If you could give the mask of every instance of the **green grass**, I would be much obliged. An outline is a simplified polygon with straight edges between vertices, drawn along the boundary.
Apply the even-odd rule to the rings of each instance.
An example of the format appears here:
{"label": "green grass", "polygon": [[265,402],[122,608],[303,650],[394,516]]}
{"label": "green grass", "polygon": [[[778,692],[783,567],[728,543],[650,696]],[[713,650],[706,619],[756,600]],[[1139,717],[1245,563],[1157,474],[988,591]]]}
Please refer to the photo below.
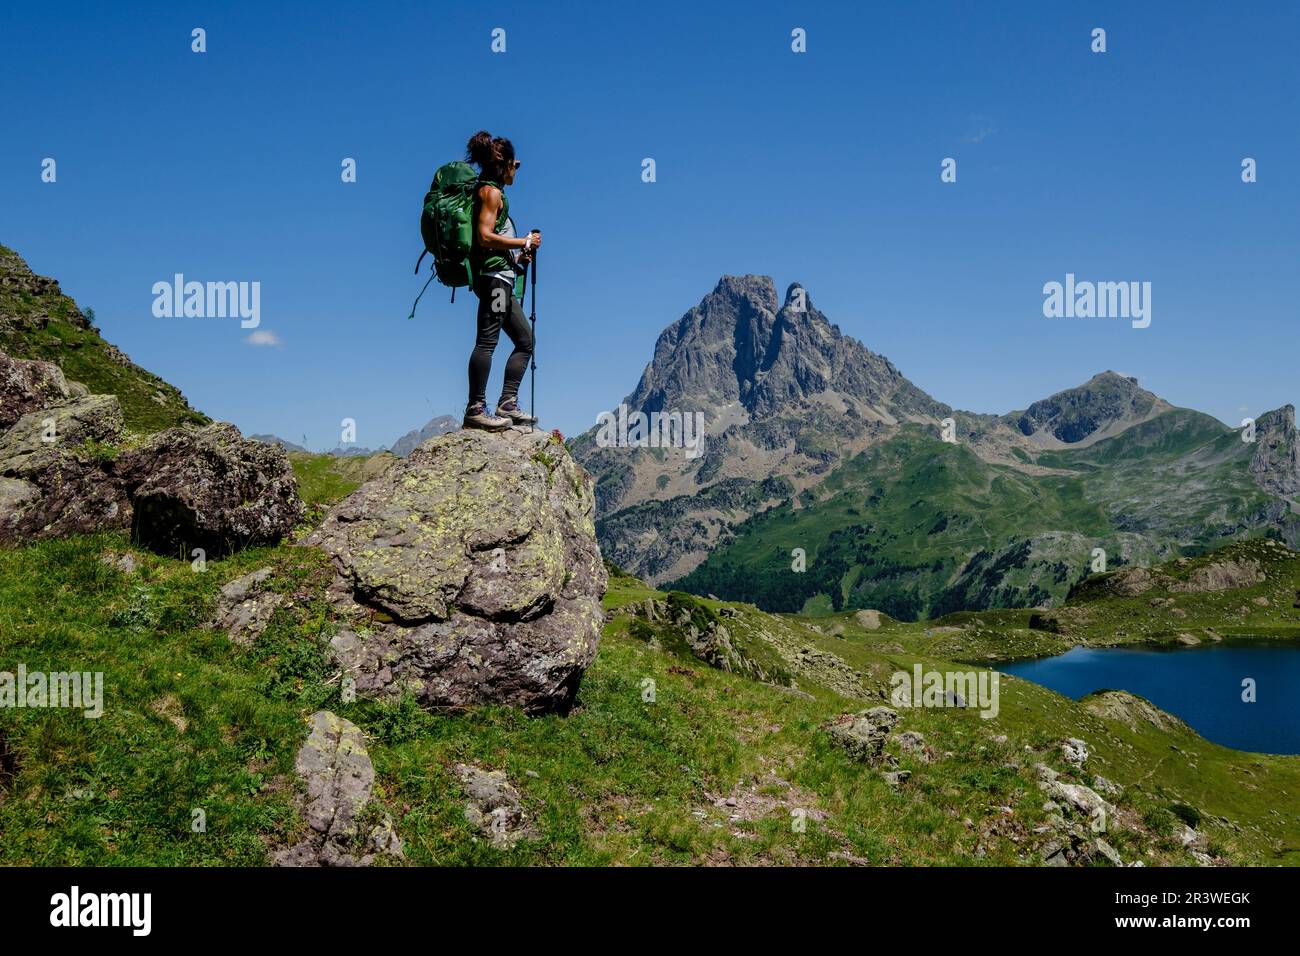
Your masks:
{"label": "green grass", "polygon": [[[180,391],[157,376],[133,364],[119,361],[120,356],[95,330],[81,327],[76,304],[68,297],[51,293],[39,296],[13,289],[0,288],[0,311],[22,318],[29,314],[47,314],[50,320],[41,328],[0,328],[0,349],[14,357],[49,361],[59,366],[68,379],[83,383],[92,393],[116,395],[121,404],[127,428],[136,433],[148,434],[181,424],[209,422],[208,417],[191,408]],[[12,251],[0,245],[0,257],[13,256]]]}
{"label": "green grass", "polygon": [[299,494],[309,506],[329,506],[341,500],[398,459],[384,451],[369,458],[298,452],[289,452],[288,456],[298,484]]}
{"label": "green grass", "polygon": [[[904,620],[920,620],[963,609],[1013,608],[1058,603],[1088,574],[1093,548],[1105,548],[1111,567],[1209,551],[1234,539],[1277,529],[1261,515],[1270,498],[1255,485],[1247,467],[1253,448],[1208,415],[1175,409],[1091,447],[1041,453],[1034,464],[1051,472],[1033,473],[983,461],[966,445],[943,443],[917,426],[905,426],[900,433],[841,465],[817,489],[805,491],[797,507],[788,502],[757,514],[737,526],[696,570],[668,586],[754,603],[769,611],[821,613],[872,607]],[[798,547],[806,552],[806,571],[795,571],[791,554]]]}
{"label": "green grass", "polygon": [[[292,763],[310,713],[324,706],[357,723],[366,735],[378,777],[377,798],[392,816],[412,864],[841,864],[853,858],[876,864],[1011,864],[1036,862],[1043,801],[1032,767],[1040,760],[1064,770],[1055,745],[1066,736],[1082,736],[1094,750],[1088,767],[1129,788],[1121,806],[1139,822],[1110,837],[1123,855],[1153,864],[1189,862],[1159,822],[1191,808],[1223,857],[1241,863],[1300,863],[1300,823],[1281,794],[1300,792],[1300,759],[1242,754],[1212,745],[1189,732],[1127,726],[1026,681],[1003,679],[1000,715],[988,721],[963,710],[906,710],[900,728],[921,731],[940,759],[928,764],[900,757],[914,777],[899,791],[831,745],[822,726],[837,714],[870,706],[891,672],[919,661],[946,667],[920,625],[888,621],[877,631],[863,631],[849,615],[817,618],[817,631],[800,619],[768,615],[750,606],[677,597],[694,620],[722,619],[738,643],[781,663],[801,692],[711,668],[672,640],[654,646],[633,632],[630,614],[612,618],[570,715],[529,718],[506,708],[485,707],[454,716],[430,715],[407,701],[342,703],[322,648],[334,625],[322,592],[329,577],[322,554],[289,546],[240,554],[196,574],[188,563],[132,550],[141,568],[127,575],[101,561],[103,554],[131,550],[123,535],[106,535],[47,542],[0,553],[0,661],[35,669],[104,671],[106,715],[95,721],[57,710],[0,710],[0,754],[10,753],[14,773],[0,776],[0,864],[259,865],[299,833]],[[491,847],[468,826],[452,765],[466,761],[505,771],[521,793],[539,837],[505,852]],[[243,650],[203,625],[221,583],[268,563],[275,566],[274,587],[293,597],[253,646]],[[613,609],[668,595],[614,572],[605,606]],[[1000,612],[984,628],[1066,639],[1013,625],[1019,612]],[[829,658],[858,676],[857,690],[820,676]],[[207,832],[191,832],[193,810],[206,811]],[[802,834],[792,827],[791,810],[811,813]],[[715,805],[728,796],[738,799],[741,811]]]}

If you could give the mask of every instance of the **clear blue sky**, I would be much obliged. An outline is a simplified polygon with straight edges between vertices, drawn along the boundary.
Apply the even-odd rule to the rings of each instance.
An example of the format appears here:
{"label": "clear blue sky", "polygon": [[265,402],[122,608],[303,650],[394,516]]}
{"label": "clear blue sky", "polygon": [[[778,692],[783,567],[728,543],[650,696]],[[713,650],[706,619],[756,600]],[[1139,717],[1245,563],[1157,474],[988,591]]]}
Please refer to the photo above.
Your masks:
{"label": "clear blue sky", "polygon": [[[1195,3],[569,4],[549,2],[478,4],[312,3],[274,11],[268,3],[10,4],[0,13],[0,72],[6,97],[0,152],[0,238],[96,313],[105,335],[211,415],[318,447],[336,445],[341,418],[357,419],[359,445],[382,446],[436,414],[461,412],[474,301],[433,285],[411,323],[419,205],[432,173],[480,126],[513,139],[524,166],[510,195],[518,226],[545,228],[539,303],[539,404],[546,423],[575,434],[634,387],[660,330],[697,302],[724,273],[769,273],[781,288],[798,279],[826,314],[942,401],[976,411],[1006,412],[1112,367],[1169,399],[1232,420],[1300,398],[1295,366],[1300,286],[1300,5]],[[236,320],[154,318],[150,286],[181,271],[190,279],[261,281],[263,326],[282,346],[253,347]],[[1043,318],[1041,286],[1066,275],[1153,282],[1153,324],[1139,331],[1123,321]],[[941,159],[958,159],[958,183],[939,182]],[[1107,29],[1108,53],[1090,53],[1090,30]],[[1240,182],[1244,156],[1258,160],[1258,183]],[[357,159],[358,183],[340,182],[342,158]],[[57,159],[58,183],[40,182],[40,161]],[[208,53],[190,52],[192,28],[206,28]],[[488,394],[494,399],[508,347],[503,339]],[[792,28],[806,28],[808,53],[790,51]],[[492,28],[506,29],[507,53],[490,52]],[[641,182],[642,158],[656,159],[658,182]]]}

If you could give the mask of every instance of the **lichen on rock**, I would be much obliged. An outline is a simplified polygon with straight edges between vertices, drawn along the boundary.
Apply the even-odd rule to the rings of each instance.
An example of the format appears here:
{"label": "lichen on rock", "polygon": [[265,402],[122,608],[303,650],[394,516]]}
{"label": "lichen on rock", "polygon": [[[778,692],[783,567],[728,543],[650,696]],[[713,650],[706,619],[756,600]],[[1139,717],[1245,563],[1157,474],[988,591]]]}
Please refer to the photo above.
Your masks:
{"label": "lichen on rock", "polygon": [[594,657],[603,618],[600,602],[608,577],[594,536],[592,482],[561,445],[545,433],[514,430],[499,434],[465,431],[435,437],[334,508],[307,542],[331,554],[337,576],[332,592],[337,607],[350,622],[330,641],[335,660],[363,694],[389,696],[411,691],[425,707],[457,709],[484,702],[506,703],[533,712],[566,709],[572,702],[582,673]]}

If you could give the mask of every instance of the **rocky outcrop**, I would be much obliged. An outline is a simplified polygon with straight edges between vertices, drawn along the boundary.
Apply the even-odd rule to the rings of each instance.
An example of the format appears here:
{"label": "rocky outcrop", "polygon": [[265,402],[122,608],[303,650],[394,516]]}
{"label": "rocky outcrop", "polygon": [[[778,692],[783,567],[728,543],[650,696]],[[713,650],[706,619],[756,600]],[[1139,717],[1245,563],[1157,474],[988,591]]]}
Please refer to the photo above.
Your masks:
{"label": "rocky outcrop", "polygon": [[[156,375],[134,364],[121,350],[104,340],[91,322],[91,313],[84,313],[70,297],[64,295],[57,280],[35,274],[17,253],[0,245],[0,350],[15,358],[38,360],[43,364],[73,369],[68,360],[74,359],[79,376],[96,385],[95,391],[114,394],[120,399],[128,427],[136,431],[155,431],[164,427],[189,423],[206,423],[206,417],[192,409],[179,390]],[[11,404],[4,385],[0,384],[0,429],[8,424],[3,418]],[[68,382],[74,396],[87,394],[84,387]],[[6,377],[0,370],[0,383]]]}
{"label": "rocky outcrop", "polygon": [[531,712],[568,709],[582,674],[595,655],[603,616],[600,604],[608,577],[595,540],[591,481],[558,441],[545,433],[514,430],[498,434],[463,431],[432,439],[335,507],[307,542],[331,554],[337,576],[331,593],[347,625],[330,642],[335,659],[362,694],[385,696],[411,691],[425,707],[455,709],[490,702],[514,705]]}
{"label": "rocky outcrop", "polygon": [[84,387],[66,381],[57,366],[50,363],[14,360],[0,352],[0,377],[3,381],[5,409],[23,410],[0,430],[0,546],[71,534],[130,528],[140,544],[171,556],[188,556],[195,547],[214,557],[243,546],[275,543],[306,515],[288,460],[280,449],[243,439],[233,425],[218,423],[199,428],[170,428],[122,451],[120,445],[130,444],[120,403],[114,395],[88,394]]}
{"label": "rocky outcrop", "polygon": [[1111,830],[1119,824],[1119,816],[1115,807],[1091,788],[1083,784],[1071,783],[1061,779],[1060,774],[1044,764],[1036,766],[1040,788],[1050,800],[1043,808],[1049,812],[1048,823],[1038,831],[1052,835],[1040,850],[1041,859],[1048,866],[1085,865],[1100,858],[1114,865],[1123,865],[1118,852],[1099,834]]}
{"label": "rocky outcrop", "polygon": [[1134,597],[1139,596],[1155,587],[1157,582],[1155,577],[1149,569],[1144,567],[1134,567],[1113,572],[1098,581],[1098,586],[1110,593],[1123,597]]}
{"label": "rocky outcrop", "polygon": [[0,428],[9,428],[26,413],[56,405],[72,397],[72,391],[61,370],[51,363],[17,359],[0,352]]}
{"label": "rocky outcrop", "polygon": [[1288,404],[1280,408],[1260,416],[1256,422],[1256,442],[1249,466],[1250,472],[1259,486],[1268,493],[1289,498],[1300,494],[1300,442],[1297,438],[1294,405]]}
{"label": "rocky outcrop", "polygon": [[1187,725],[1180,719],[1156,707],[1148,701],[1126,691],[1105,690],[1084,698],[1083,705],[1088,712],[1100,717],[1121,722],[1136,730],[1140,722],[1148,723],[1164,731],[1189,731]]}
{"label": "rocky outcrop", "polygon": [[306,790],[300,808],[310,833],[293,847],[278,851],[272,858],[280,866],[368,866],[380,855],[399,861],[403,855],[401,844],[386,813],[372,802],[375,773],[360,730],[353,723],[328,711],[318,711],[310,719],[310,734],[296,756],[295,768]]}
{"label": "rocky outcrop", "polygon": [[1198,593],[1231,590],[1247,587],[1263,582],[1267,577],[1258,562],[1247,559],[1228,559],[1210,563],[1196,568],[1190,573],[1185,581],[1175,581],[1168,584],[1169,591]]}
{"label": "rocky outcrop", "polygon": [[61,320],[81,329],[90,329],[90,324],[72,300],[63,295],[57,280],[35,274],[17,253],[0,245],[0,334],[45,329],[52,320]]}

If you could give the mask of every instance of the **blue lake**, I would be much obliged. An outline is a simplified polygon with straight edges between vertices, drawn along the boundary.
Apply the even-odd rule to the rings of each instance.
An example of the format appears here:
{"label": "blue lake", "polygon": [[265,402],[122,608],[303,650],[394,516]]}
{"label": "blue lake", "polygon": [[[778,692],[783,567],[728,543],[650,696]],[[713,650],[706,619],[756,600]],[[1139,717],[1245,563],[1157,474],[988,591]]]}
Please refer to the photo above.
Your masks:
{"label": "blue lake", "polygon": [[[1122,689],[1147,699],[1162,709],[1179,717],[1207,740],[1243,751],[1300,755],[1300,642],[1269,640],[1227,640],[1193,647],[1157,648],[1148,646],[1095,649],[1078,647],[1058,656],[999,665],[997,669],[1077,699],[1100,689]],[[1242,702],[1243,680],[1250,677],[1255,681],[1255,703]]]}

